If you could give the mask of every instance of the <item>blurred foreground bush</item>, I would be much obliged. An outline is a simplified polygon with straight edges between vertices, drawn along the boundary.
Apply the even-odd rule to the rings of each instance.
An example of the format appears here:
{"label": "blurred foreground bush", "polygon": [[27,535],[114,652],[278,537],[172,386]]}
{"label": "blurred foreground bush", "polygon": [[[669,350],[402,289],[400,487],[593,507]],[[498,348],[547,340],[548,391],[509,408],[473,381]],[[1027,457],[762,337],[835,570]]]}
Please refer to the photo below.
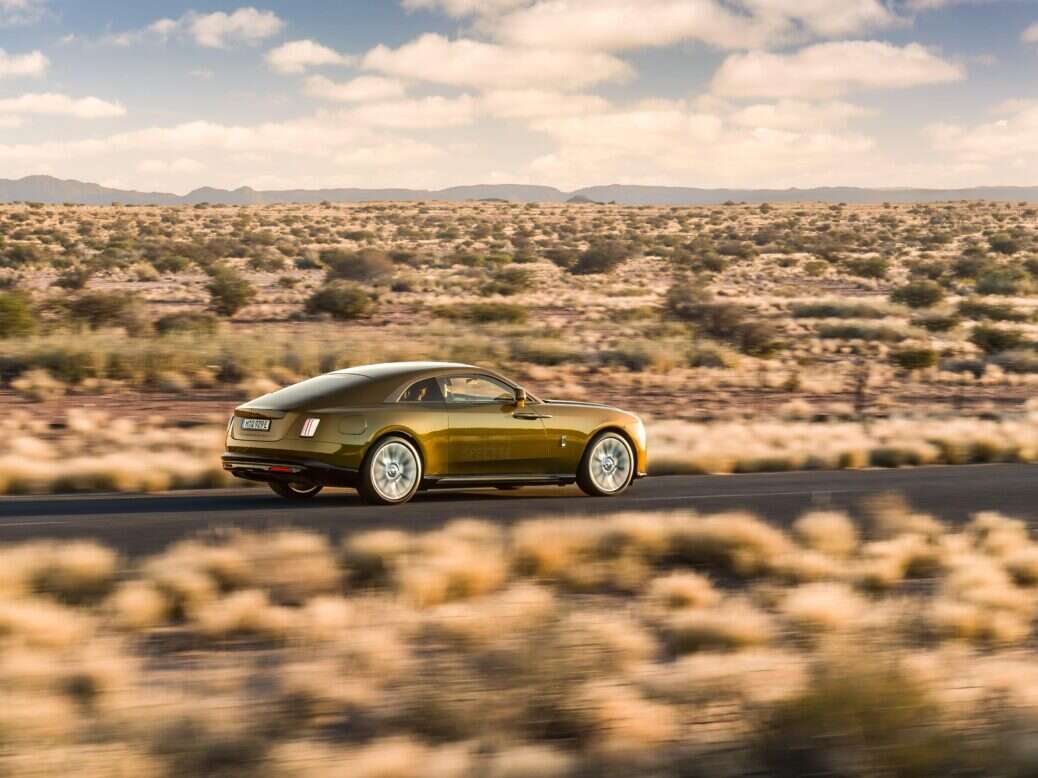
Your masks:
{"label": "blurred foreground bush", "polygon": [[1038,677],[1032,622],[1038,610],[1038,545],[1024,523],[988,512],[955,529],[890,497],[867,502],[863,526],[839,512],[809,512],[784,531],[747,514],[631,513],[585,519],[548,518],[504,527],[468,519],[423,534],[384,529],[350,536],[340,543],[296,530],[218,533],[183,541],[152,558],[127,560],[90,541],[0,547],[0,728],[0,773],[23,776],[107,776],[347,776],[359,778],[838,775],[843,776],[1030,775],[1038,764],[1032,744],[1038,731]]}

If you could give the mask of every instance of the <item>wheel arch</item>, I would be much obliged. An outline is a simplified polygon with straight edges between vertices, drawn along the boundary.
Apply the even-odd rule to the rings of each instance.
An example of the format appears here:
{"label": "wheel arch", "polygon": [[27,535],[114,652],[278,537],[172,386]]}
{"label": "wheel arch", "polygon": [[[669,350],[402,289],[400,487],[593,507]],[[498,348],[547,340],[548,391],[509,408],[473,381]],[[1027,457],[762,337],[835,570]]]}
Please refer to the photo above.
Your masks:
{"label": "wheel arch", "polygon": [[404,439],[416,449],[421,459],[422,475],[424,480],[427,460],[427,454],[417,434],[407,428],[395,427],[389,427],[381,430],[371,437],[370,441],[364,449],[361,459],[362,467],[368,456],[377,445],[387,438],[392,437],[399,437]]}
{"label": "wheel arch", "polygon": [[610,421],[595,429],[588,437],[583,450],[579,461],[582,465],[591,448],[592,443],[603,434],[609,432],[615,433],[623,437],[630,447],[632,455],[634,459],[635,469],[637,471],[639,452],[638,446],[629,432],[615,422]]}

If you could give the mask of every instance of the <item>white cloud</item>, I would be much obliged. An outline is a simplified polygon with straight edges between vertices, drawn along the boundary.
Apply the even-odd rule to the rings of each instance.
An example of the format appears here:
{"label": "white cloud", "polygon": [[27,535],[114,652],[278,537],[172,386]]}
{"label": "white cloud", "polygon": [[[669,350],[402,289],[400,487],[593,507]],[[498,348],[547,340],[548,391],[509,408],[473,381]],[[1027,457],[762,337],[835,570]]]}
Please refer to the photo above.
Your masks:
{"label": "white cloud", "polygon": [[182,157],[172,161],[157,159],[147,159],[138,164],[136,168],[138,172],[148,174],[164,174],[187,175],[200,173],[207,169],[205,165],[194,159],[186,157]]}
{"label": "white cloud", "polygon": [[269,11],[260,11],[253,7],[243,7],[230,14],[219,12],[192,16],[188,21],[188,26],[193,37],[200,46],[216,48],[223,48],[234,42],[256,43],[279,33],[284,26],[284,22],[274,13]]}
{"label": "white cloud", "polygon": [[558,150],[534,160],[529,169],[535,179],[570,188],[605,181],[632,183],[714,186],[804,186],[831,183],[832,170],[844,171],[865,159],[875,146],[871,139],[855,133],[841,133],[820,129],[797,131],[762,128],[745,128],[729,122],[719,115],[697,111],[682,101],[648,101],[638,105],[600,115],[533,122],[531,126],[557,140]]}
{"label": "white cloud", "polygon": [[602,51],[612,51],[669,45],[685,40],[697,40],[723,48],[762,45],[766,37],[754,20],[735,14],[714,0],[548,0],[508,15],[494,26],[495,34],[501,39],[517,46]]}
{"label": "white cloud", "polygon": [[[244,184],[278,185],[282,188],[345,186],[404,186],[443,185],[444,167],[424,167],[419,162],[445,157],[447,149],[424,138],[416,139],[399,136],[386,127],[365,124],[363,113],[336,111],[291,120],[252,125],[235,125],[196,121],[69,141],[47,141],[0,145],[0,168],[13,177],[51,170],[63,176],[95,181],[109,178],[113,170],[123,171],[128,186],[182,191],[204,185],[235,187]],[[456,123],[459,105],[442,105],[440,119],[436,119],[435,104],[415,107],[389,106],[387,123],[425,127],[431,123]],[[449,165],[450,177],[467,163],[462,159]]]}
{"label": "white cloud", "polygon": [[347,65],[353,62],[351,58],[312,40],[307,39],[288,42],[268,52],[266,56],[266,61],[271,67],[279,72],[287,74],[299,74],[305,72],[306,68],[329,65]]}
{"label": "white cloud", "polygon": [[336,82],[323,76],[311,76],[306,81],[306,93],[313,98],[335,102],[370,102],[380,100],[389,100],[401,97],[406,93],[405,85],[400,80],[375,76],[362,76],[344,83]]}
{"label": "white cloud", "polygon": [[1024,30],[1022,34],[1022,41],[1029,43],[1038,43],[1038,21]]}
{"label": "white cloud", "polygon": [[609,102],[601,97],[593,95],[567,94],[535,89],[523,90],[494,90],[483,95],[482,101],[484,110],[491,116],[508,119],[525,119],[594,114],[608,110]]}
{"label": "white cloud", "polygon": [[615,57],[603,53],[516,48],[464,39],[451,40],[436,34],[427,34],[394,50],[381,45],[368,52],[362,60],[365,68],[396,76],[453,86],[485,89],[498,88],[527,88],[550,84],[557,89],[575,89],[602,82],[624,80],[634,74],[630,66]]}
{"label": "white cloud", "polygon": [[47,93],[26,94],[16,98],[0,99],[0,115],[46,115],[65,116],[84,119],[110,118],[126,115],[126,110],[122,104],[102,100],[95,97],[73,98],[63,94]]}
{"label": "white cloud", "polygon": [[464,126],[470,124],[476,120],[479,108],[478,100],[469,95],[462,95],[456,98],[436,96],[418,99],[373,103],[349,110],[343,116],[366,126],[399,129],[429,129]]}
{"label": "white cloud", "polygon": [[340,166],[352,168],[382,168],[422,162],[444,156],[443,149],[424,142],[407,139],[399,139],[340,151],[333,158],[334,163]]}
{"label": "white cloud", "polygon": [[49,59],[41,52],[37,50],[30,53],[19,55],[10,55],[0,48],[0,78],[25,76],[36,77],[42,76],[49,66]]}
{"label": "white cloud", "polygon": [[494,16],[519,7],[528,4],[529,0],[403,0],[403,6],[409,10],[437,10],[442,11],[455,18],[461,18],[474,15],[487,16]]}
{"label": "white cloud", "polygon": [[190,11],[177,19],[162,18],[142,29],[113,34],[103,38],[101,42],[109,45],[126,46],[155,41],[165,41],[174,36],[186,37],[198,45],[207,48],[226,48],[239,43],[254,45],[279,33],[285,26],[285,22],[272,11],[262,11],[250,6],[240,8],[230,13],[218,12],[206,14]]}
{"label": "white cloud", "polygon": [[48,0],[0,0],[0,26],[11,26],[34,23],[40,20],[47,12]]}
{"label": "white cloud", "polygon": [[996,112],[1003,118],[971,126],[947,123],[934,124],[927,128],[926,135],[938,150],[948,154],[959,163],[984,166],[1012,159],[1026,159],[1032,177],[1038,177],[1038,100],[1026,99],[1005,102],[997,107]]}
{"label": "white cloud", "polygon": [[500,39],[514,45],[595,51],[614,51],[671,45],[683,41],[697,41],[725,49],[760,48],[818,37],[827,38],[844,36],[903,23],[904,19],[892,12],[881,0],[677,0],[541,0],[482,25]]}
{"label": "white cloud", "polygon": [[783,100],[775,103],[753,104],[733,112],[728,118],[735,125],[748,128],[765,128],[777,130],[796,130],[831,129],[845,127],[853,120],[869,115],[870,111],[860,106],[840,101],[824,103],[810,103],[794,100]]}
{"label": "white cloud", "polygon": [[922,85],[945,83],[961,80],[965,74],[961,66],[948,62],[919,44],[909,44],[903,47],[876,41],[844,41],[819,44],[802,49],[794,54],[787,55],[756,51],[729,56],[714,76],[712,88],[717,95],[736,98],[832,98],[855,90],[904,88]]}
{"label": "white cloud", "polygon": [[742,0],[742,4],[755,16],[764,21],[767,26],[780,30],[789,27],[801,29],[808,33],[822,37],[838,37],[855,34],[862,31],[894,26],[904,22],[879,0]]}

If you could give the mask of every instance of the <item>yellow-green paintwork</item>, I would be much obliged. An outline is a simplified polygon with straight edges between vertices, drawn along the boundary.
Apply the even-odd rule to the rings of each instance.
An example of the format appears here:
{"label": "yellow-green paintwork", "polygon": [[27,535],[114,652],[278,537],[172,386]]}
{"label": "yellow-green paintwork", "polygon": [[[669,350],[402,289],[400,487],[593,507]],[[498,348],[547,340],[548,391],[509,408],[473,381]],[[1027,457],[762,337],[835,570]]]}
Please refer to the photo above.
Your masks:
{"label": "yellow-green paintwork", "polygon": [[[412,383],[423,378],[462,374],[492,376],[518,390],[519,386],[495,372],[472,366],[423,363],[397,363],[350,369],[371,378],[337,398],[331,408],[323,401],[288,409],[264,407],[264,397],[239,407],[228,427],[227,450],[233,454],[261,454],[272,458],[309,459],[342,468],[358,470],[369,447],[384,436],[395,433],[410,437],[420,448],[426,477],[516,475],[575,475],[587,442],[604,429],[620,430],[628,437],[636,454],[638,475],[645,475],[647,462],[644,427],[635,415],[600,405],[542,401],[530,395],[522,409],[511,403],[400,403],[395,398]],[[241,429],[242,417],[272,418],[270,432],[248,432]],[[321,418],[315,438],[300,438],[301,427],[307,418]],[[515,418],[517,410],[551,417],[540,419]]]}

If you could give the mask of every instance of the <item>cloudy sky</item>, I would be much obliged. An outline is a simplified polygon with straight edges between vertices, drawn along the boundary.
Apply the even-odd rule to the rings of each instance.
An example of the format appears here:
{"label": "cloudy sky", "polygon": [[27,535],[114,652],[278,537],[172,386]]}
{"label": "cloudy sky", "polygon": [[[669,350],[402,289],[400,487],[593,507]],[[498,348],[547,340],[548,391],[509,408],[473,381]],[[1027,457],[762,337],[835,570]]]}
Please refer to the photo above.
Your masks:
{"label": "cloudy sky", "polygon": [[129,188],[183,192],[199,186],[278,188],[345,186],[439,187],[475,183],[540,183],[566,188],[613,183],[754,187],[835,185],[906,186],[1038,185],[1038,0],[272,0],[251,5],[163,0],[0,0],[0,178],[42,173]]}

